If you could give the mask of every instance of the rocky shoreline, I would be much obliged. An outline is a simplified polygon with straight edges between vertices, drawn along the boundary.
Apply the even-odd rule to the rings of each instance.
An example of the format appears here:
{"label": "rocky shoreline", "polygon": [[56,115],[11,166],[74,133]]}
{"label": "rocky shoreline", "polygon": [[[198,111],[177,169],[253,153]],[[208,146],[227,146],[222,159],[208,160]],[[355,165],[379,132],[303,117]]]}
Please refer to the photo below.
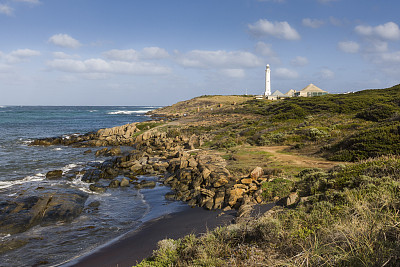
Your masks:
{"label": "rocky shoreline", "polygon": [[[155,186],[153,183],[144,181],[138,182],[136,175],[157,175],[164,184],[170,186],[173,192],[167,195],[166,197],[188,202],[190,206],[199,206],[208,209],[236,209],[245,204],[256,204],[262,202],[261,191],[261,183],[267,179],[262,168],[256,167],[247,177],[234,177],[226,167],[226,161],[214,151],[199,149],[206,139],[204,136],[178,134],[176,129],[169,131],[164,128],[156,128],[145,130],[141,130],[136,126],[140,123],[134,123],[121,126],[99,130],[95,133],[67,137],[39,139],[32,142],[31,145],[69,145],[77,147],[104,147],[95,152],[97,156],[101,155],[112,156],[112,158],[107,160],[84,173],[81,180],[92,184],[90,190],[103,193],[107,188],[96,183],[101,179],[111,180],[109,187],[127,186],[131,184],[138,188]],[[124,153],[120,152],[122,146],[131,146],[133,150]],[[116,180],[116,176],[124,176],[123,180]],[[157,124],[161,121],[150,121],[149,124]]]}
{"label": "rocky shoreline", "polygon": [[[252,205],[262,203],[262,195],[261,183],[267,179],[262,168],[256,167],[247,177],[234,177],[226,167],[226,161],[214,151],[200,149],[206,138],[202,136],[180,134],[175,127],[172,131],[162,127],[139,129],[138,122],[121,126],[99,130],[92,133],[34,140],[30,145],[46,146],[55,145],[63,145],[76,147],[101,148],[94,152],[96,156],[109,156],[103,163],[91,163],[82,170],[64,173],[60,170],[54,170],[47,173],[46,179],[72,179],[80,176],[81,182],[90,183],[90,190],[99,193],[104,193],[110,188],[127,187],[132,186],[138,189],[155,187],[156,182],[137,178],[141,175],[150,175],[159,177],[158,181],[170,187],[172,191],[164,197],[187,202],[191,206],[199,206],[209,210],[216,209],[228,210],[233,209],[239,210],[239,217],[244,215],[250,210]],[[36,225],[52,222],[67,222],[72,220],[82,212],[87,195],[82,192],[66,192],[60,193],[47,191],[37,196],[24,197],[23,194],[12,201],[2,202],[2,208],[0,228],[0,234],[10,234],[22,232]],[[165,121],[148,121],[149,125],[163,124]],[[84,153],[92,153],[91,149]]]}

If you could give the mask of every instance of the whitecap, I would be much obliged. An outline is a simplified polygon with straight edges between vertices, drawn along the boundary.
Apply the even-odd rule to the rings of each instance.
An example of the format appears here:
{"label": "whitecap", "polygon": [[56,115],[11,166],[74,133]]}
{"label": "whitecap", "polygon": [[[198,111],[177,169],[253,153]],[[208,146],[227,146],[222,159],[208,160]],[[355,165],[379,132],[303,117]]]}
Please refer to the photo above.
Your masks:
{"label": "whitecap", "polygon": [[0,181],[0,189],[3,189],[11,187],[11,186],[24,184],[29,182],[33,182],[42,181],[45,179],[45,174],[41,173],[39,173],[37,174],[32,176],[28,176],[21,180],[5,181]]}
{"label": "whitecap", "polygon": [[97,112],[99,110],[89,110],[89,112],[94,113],[92,112]]}
{"label": "whitecap", "polygon": [[75,178],[68,182],[66,183],[68,184],[75,187],[79,190],[90,194],[95,193],[89,189],[90,183],[83,182],[81,179],[83,175],[77,175]]}
{"label": "whitecap", "polygon": [[67,172],[78,167],[78,165],[76,164],[69,164],[65,166],[62,168],[63,173]]}
{"label": "whitecap", "polygon": [[27,146],[33,142],[34,141],[29,139],[27,140],[22,139],[24,138],[19,138],[19,140],[22,144],[23,146]]}
{"label": "whitecap", "polygon": [[11,237],[11,234],[6,234],[8,235],[0,235],[0,241],[2,241],[8,238],[9,237]]}
{"label": "whitecap", "polygon": [[147,109],[145,110],[139,110],[131,111],[125,110],[121,110],[109,112],[106,114],[113,115],[126,115],[137,114],[141,114],[146,113],[154,109]]}
{"label": "whitecap", "polygon": [[62,148],[54,148],[53,150],[57,151],[64,150]]}

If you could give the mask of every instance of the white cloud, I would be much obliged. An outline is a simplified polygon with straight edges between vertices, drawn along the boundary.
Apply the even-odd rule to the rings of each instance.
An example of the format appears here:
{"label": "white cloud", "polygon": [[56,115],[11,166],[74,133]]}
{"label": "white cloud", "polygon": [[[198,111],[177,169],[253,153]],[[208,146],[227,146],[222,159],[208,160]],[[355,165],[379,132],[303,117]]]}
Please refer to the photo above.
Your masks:
{"label": "white cloud", "polygon": [[53,52],[52,54],[54,58],[63,59],[78,58],[80,57],[77,55],[73,55],[67,54],[63,52]]}
{"label": "white cloud", "polygon": [[323,79],[332,79],[335,77],[335,73],[332,70],[325,68],[323,69],[319,72],[319,76]]}
{"label": "white cloud", "polygon": [[73,38],[67,34],[56,34],[49,38],[49,42],[55,45],[68,48],[73,48],[75,49],[80,47],[81,45],[81,43],[77,40]]}
{"label": "white cloud", "polygon": [[305,57],[298,56],[292,60],[291,63],[294,66],[304,66],[308,64],[309,62],[307,58]]}
{"label": "white cloud", "polygon": [[244,78],[245,76],[245,71],[242,69],[223,69],[219,71],[221,74],[230,78]]}
{"label": "white cloud", "polygon": [[260,19],[260,20],[253,24],[249,24],[248,27],[250,31],[251,34],[257,37],[261,37],[263,36],[270,35],[281,39],[290,40],[298,40],[301,38],[299,34],[295,29],[290,26],[288,22],[285,21],[281,22],[271,22],[265,19]]}
{"label": "white cloud", "polygon": [[137,61],[139,57],[138,53],[136,50],[132,49],[123,50],[113,49],[114,50],[107,51],[103,53],[103,56],[110,60],[127,61]]}
{"label": "white cloud", "polygon": [[12,71],[12,69],[10,65],[2,64],[0,62],[0,73],[8,73]]}
{"label": "white cloud", "polygon": [[168,52],[165,49],[157,47],[145,47],[139,52],[133,49],[120,50],[116,49],[111,50],[103,53],[103,56],[110,60],[127,61],[127,62],[140,60],[141,59],[161,59],[165,58],[169,56]]}
{"label": "white cloud", "polygon": [[256,53],[257,53],[264,56],[274,56],[275,54],[276,53],[272,50],[272,46],[271,44],[267,44],[263,42],[257,42],[255,49]]}
{"label": "white cloud", "polygon": [[167,67],[155,64],[144,62],[134,62],[112,61],[107,61],[102,59],[96,58],[85,60],[61,59],[57,59],[47,62],[47,65],[51,68],[58,71],[74,73],[91,74],[99,73],[108,74],[121,74],[144,75],[158,75],[167,74],[172,71]]}
{"label": "white cloud", "polygon": [[326,23],[322,20],[308,18],[304,18],[302,21],[303,26],[314,28],[318,28],[325,24]]}
{"label": "white cloud", "polygon": [[343,41],[338,43],[338,49],[343,52],[348,53],[357,53],[359,50],[360,46],[357,42],[351,41]]}
{"label": "white cloud", "polygon": [[42,3],[38,0],[12,0],[15,2],[21,2],[33,4],[38,4]]}
{"label": "white cloud", "polygon": [[286,79],[295,79],[299,77],[299,75],[296,71],[285,68],[278,68],[273,74],[271,71],[271,76],[273,75],[279,78]]}
{"label": "white cloud", "polygon": [[40,55],[40,52],[35,50],[27,49],[17,49],[19,50],[15,50],[10,53],[10,56],[20,57],[23,58],[29,57],[36,56]]}
{"label": "white cloud", "polygon": [[399,27],[396,23],[392,22],[387,22],[389,23],[382,24],[374,27],[370,26],[367,26],[359,25],[355,27],[355,31],[360,35],[368,37],[374,37],[386,40],[399,40],[400,38],[400,31]]}
{"label": "white cloud", "polygon": [[5,57],[7,62],[11,64],[18,63],[24,60],[26,60],[30,58],[35,56],[39,56],[41,54],[39,51],[28,49],[19,49],[13,51],[7,55]]}
{"label": "white cloud", "polygon": [[197,50],[193,50],[185,54],[181,54],[178,52],[176,52],[176,59],[177,63],[185,67],[200,68],[222,68],[224,69],[229,68],[236,69],[254,67],[262,66],[263,62],[255,55],[249,52],[239,51],[233,51],[229,52],[222,50],[213,51]]}
{"label": "white cloud", "polygon": [[272,46],[271,44],[267,44],[263,42],[259,41],[255,46],[255,53],[262,56],[267,57],[268,62],[271,63],[275,63],[280,64],[281,62],[281,61],[274,51],[273,52]]}
{"label": "white cloud", "polygon": [[13,14],[13,8],[12,8],[9,6],[5,4],[0,4],[0,13],[2,14],[9,15],[9,16]]}
{"label": "white cloud", "polygon": [[378,40],[373,40],[369,42],[367,48],[366,47],[366,52],[371,53],[383,53],[388,51],[388,43],[384,41]]}
{"label": "white cloud", "polygon": [[146,47],[142,49],[141,54],[141,58],[146,59],[160,59],[168,57],[169,55],[167,51],[165,49],[157,47]]}
{"label": "white cloud", "polygon": [[382,63],[400,63],[400,51],[396,51],[398,52],[386,53],[384,53],[380,55]]}

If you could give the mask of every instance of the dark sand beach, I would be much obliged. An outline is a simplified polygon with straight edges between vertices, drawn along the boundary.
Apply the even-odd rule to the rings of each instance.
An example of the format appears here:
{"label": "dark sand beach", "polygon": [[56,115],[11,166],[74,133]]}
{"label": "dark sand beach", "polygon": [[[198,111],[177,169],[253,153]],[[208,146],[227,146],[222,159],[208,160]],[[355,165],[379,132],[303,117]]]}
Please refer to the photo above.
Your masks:
{"label": "dark sand beach", "polygon": [[199,207],[191,208],[189,206],[184,210],[179,212],[166,215],[148,222],[138,229],[117,240],[90,253],[61,266],[91,267],[95,266],[100,267],[109,267],[113,266],[124,267],[131,266],[138,263],[146,257],[151,256],[152,252],[156,247],[158,241],[167,238],[179,238],[191,233],[199,235],[217,227],[229,224],[234,220],[236,212],[233,210],[224,212],[220,210],[216,211],[209,211]]}

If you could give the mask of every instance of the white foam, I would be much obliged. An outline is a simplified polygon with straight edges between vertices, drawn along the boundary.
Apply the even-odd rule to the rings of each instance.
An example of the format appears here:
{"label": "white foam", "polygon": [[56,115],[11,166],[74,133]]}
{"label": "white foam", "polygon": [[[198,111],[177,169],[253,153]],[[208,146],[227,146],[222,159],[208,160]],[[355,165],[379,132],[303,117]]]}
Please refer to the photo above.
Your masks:
{"label": "white foam", "polygon": [[78,165],[76,164],[69,164],[65,166],[62,168],[63,173],[67,172],[78,167]]}
{"label": "white foam", "polygon": [[11,237],[11,234],[6,234],[8,235],[0,235],[0,241],[2,241],[8,238],[9,237]]}
{"label": "white foam", "polygon": [[62,136],[63,139],[70,139],[71,137],[75,137],[81,135],[77,133],[73,134],[65,135]]}
{"label": "white foam", "polygon": [[99,110],[90,110],[88,111],[92,113],[93,112],[97,112]]}
{"label": "white foam", "polygon": [[123,110],[113,111],[106,114],[113,115],[125,115],[138,114],[142,114],[150,111],[154,109],[147,109],[145,110],[139,110],[131,111]]}
{"label": "white foam", "polygon": [[8,188],[15,185],[19,185],[31,182],[43,181],[45,178],[45,174],[39,173],[37,174],[32,176],[28,176],[21,180],[7,181],[0,181],[0,189]]}
{"label": "white foam", "polygon": [[52,150],[58,151],[62,150],[62,148],[55,148]]}
{"label": "white foam", "polygon": [[25,146],[27,146],[33,142],[33,140],[28,140],[30,139],[26,140],[22,139],[24,138],[19,138],[19,141]]}

